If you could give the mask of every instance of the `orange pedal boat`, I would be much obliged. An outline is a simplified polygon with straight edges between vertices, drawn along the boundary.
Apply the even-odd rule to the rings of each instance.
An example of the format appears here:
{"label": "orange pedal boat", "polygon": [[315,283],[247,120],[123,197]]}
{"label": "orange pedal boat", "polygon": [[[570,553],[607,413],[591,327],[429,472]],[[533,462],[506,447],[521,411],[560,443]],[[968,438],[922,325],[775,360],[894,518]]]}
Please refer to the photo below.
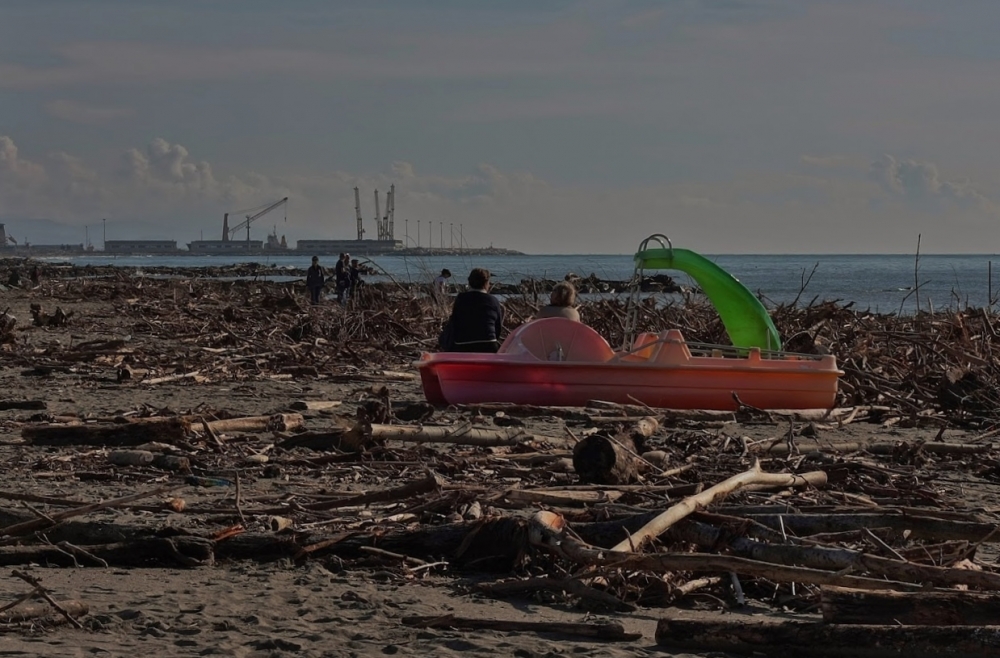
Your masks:
{"label": "orange pedal boat", "polygon": [[745,348],[687,343],[679,330],[639,334],[631,350],[615,352],[601,335],[584,324],[561,318],[546,318],[525,323],[510,334],[496,354],[466,353],[427,353],[415,364],[419,369],[426,398],[435,405],[495,402],[557,406],[583,406],[592,400],[678,409],[736,410],[735,393],[743,404],[763,409],[811,409],[832,407],[836,399],[838,377],[842,375],[833,355],[819,356],[768,351],[755,347]]}

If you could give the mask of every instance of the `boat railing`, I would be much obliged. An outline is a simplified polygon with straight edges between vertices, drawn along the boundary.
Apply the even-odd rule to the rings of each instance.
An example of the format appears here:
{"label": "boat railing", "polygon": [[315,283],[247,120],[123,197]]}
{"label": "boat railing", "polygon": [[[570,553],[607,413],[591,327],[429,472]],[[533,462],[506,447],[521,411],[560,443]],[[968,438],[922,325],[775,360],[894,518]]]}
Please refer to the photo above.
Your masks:
{"label": "boat railing", "polygon": [[745,348],[719,344],[691,342],[671,336],[661,336],[654,340],[637,344],[628,350],[619,352],[615,355],[615,360],[622,360],[628,357],[637,355],[647,350],[653,351],[658,346],[672,344],[685,346],[693,357],[746,359],[751,352],[758,353],[761,359],[789,361],[801,360],[810,361],[823,361],[824,355],[791,352],[753,348]]}

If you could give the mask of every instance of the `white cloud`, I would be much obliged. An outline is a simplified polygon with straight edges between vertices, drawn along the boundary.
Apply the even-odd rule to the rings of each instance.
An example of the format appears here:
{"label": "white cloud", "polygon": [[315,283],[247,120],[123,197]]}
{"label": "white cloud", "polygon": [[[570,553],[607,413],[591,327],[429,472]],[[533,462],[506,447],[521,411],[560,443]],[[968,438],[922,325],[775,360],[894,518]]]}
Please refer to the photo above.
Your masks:
{"label": "white cloud", "polygon": [[990,212],[995,212],[997,206],[992,200],[978,191],[967,181],[950,181],[941,179],[937,168],[933,163],[911,159],[898,159],[885,153],[878,159],[872,162],[870,170],[872,176],[892,195],[914,201],[945,200],[974,205]]}
{"label": "white cloud", "polygon": [[61,99],[45,103],[44,110],[53,117],[80,124],[102,124],[132,116],[134,112],[131,108],[119,107],[105,107],[92,105],[70,100]]}

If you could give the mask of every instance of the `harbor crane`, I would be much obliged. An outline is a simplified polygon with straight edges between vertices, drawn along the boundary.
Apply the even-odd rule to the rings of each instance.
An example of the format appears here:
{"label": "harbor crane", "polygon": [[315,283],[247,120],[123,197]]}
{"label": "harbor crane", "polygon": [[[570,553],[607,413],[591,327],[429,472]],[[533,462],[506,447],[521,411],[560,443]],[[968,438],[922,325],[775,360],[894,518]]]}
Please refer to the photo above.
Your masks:
{"label": "harbor crane", "polygon": [[394,183],[386,194],[385,203],[385,215],[379,213],[379,201],[378,190],[375,191],[375,195],[377,238],[380,241],[392,240],[394,229],[394,202],[395,198],[394,189]]}
{"label": "harbor crane", "polygon": [[364,233],[362,216],[360,206],[360,199],[359,188],[355,186],[354,190],[357,225],[357,240],[363,240]]}
{"label": "harbor crane", "polygon": [[[224,214],[223,241],[230,241],[233,234],[246,227],[247,236],[245,241],[250,242],[250,225],[256,220],[284,205],[288,202],[289,198],[285,197],[273,203],[237,212],[241,213],[245,212],[254,214],[249,214],[245,215],[245,220],[232,228],[228,228],[228,219],[229,213]],[[285,221],[287,221],[287,210],[286,212]]]}

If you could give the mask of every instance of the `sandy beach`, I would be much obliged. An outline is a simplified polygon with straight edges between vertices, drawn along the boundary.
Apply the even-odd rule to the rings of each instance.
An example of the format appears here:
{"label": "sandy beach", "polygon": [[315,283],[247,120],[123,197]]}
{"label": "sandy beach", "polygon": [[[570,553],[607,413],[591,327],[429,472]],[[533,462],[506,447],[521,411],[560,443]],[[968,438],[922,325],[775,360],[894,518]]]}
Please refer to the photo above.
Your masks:
{"label": "sandy beach", "polygon": [[[906,449],[933,441],[966,444],[985,430],[914,421],[915,415],[855,410],[848,420],[674,415],[648,410],[660,423],[646,447],[667,453],[664,468],[684,466],[671,477],[642,476],[651,489],[595,487],[588,492],[614,492],[602,502],[579,502],[576,475],[565,468],[567,451],[590,429],[626,425],[640,417],[635,411],[598,408],[507,413],[478,409],[427,409],[411,361],[430,344],[443,313],[414,298],[387,311],[376,301],[353,308],[306,306],[304,291],[289,284],[219,283],[196,279],[144,280],[123,276],[120,280],[46,279],[40,288],[2,291],[3,305],[17,321],[0,352],[0,402],[13,402],[0,413],[0,531],[33,519],[43,522],[39,531],[2,538],[1,607],[32,588],[10,570],[36,577],[56,600],[79,600],[89,608],[77,627],[44,621],[3,625],[4,655],[73,656],[372,656],[376,655],[541,656],[721,655],[713,650],[670,652],[656,646],[656,622],[680,609],[708,620],[776,618],[783,614],[818,620],[818,587],[742,577],[747,601],[741,606],[726,580],[682,596],[677,589],[705,573],[607,572],[595,583],[631,608],[616,611],[591,599],[545,590],[500,597],[479,586],[513,578],[570,575],[574,565],[526,547],[507,569],[477,569],[449,553],[455,548],[363,551],[418,530],[463,525],[470,531],[492,518],[529,520],[537,510],[551,509],[580,524],[665,509],[684,497],[684,486],[710,486],[751,466],[757,457],[768,472],[829,470],[829,488],[738,492],[713,510],[730,515],[754,506],[783,510],[871,510],[922,505],[930,516],[941,511],[991,524],[995,516],[989,476],[978,476],[989,454],[946,456]],[[171,445],[54,445],[26,439],[25,427],[116,425],[170,416],[186,419],[185,437]],[[369,423],[455,427],[465,423],[514,438],[505,445],[487,446],[366,439],[361,455],[344,450],[343,434],[360,418]],[[197,538],[214,546],[211,560],[150,556],[151,566],[109,564],[72,546],[111,527],[110,543],[149,538]],[[617,622],[638,640],[598,641],[569,633],[421,628],[403,624],[404,617],[450,615],[481,620],[595,624]],[[760,450],[785,444],[790,425],[798,441],[836,446],[867,442],[895,444],[895,453],[767,453]],[[115,450],[144,450],[188,459],[189,469],[109,463]],[[56,523],[50,516],[79,506],[170,486],[171,491]],[[207,431],[208,423],[278,415],[294,428]],[[365,499],[430,477],[433,486],[411,496]],[[63,557],[18,558],[15,547],[61,547]],[[49,327],[32,324],[32,303],[50,317],[58,307],[70,317]],[[514,490],[551,491],[574,492],[561,503],[513,495]],[[994,557],[985,545],[977,569],[992,573]],[[309,448],[294,443],[304,433],[315,436]],[[912,539],[898,538],[894,551],[911,548]],[[275,533],[275,518],[288,518],[290,526]],[[886,473],[865,477],[857,463]],[[845,544],[865,549],[863,540],[847,538]],[[521,457],[540,455],[537,467]]]}

